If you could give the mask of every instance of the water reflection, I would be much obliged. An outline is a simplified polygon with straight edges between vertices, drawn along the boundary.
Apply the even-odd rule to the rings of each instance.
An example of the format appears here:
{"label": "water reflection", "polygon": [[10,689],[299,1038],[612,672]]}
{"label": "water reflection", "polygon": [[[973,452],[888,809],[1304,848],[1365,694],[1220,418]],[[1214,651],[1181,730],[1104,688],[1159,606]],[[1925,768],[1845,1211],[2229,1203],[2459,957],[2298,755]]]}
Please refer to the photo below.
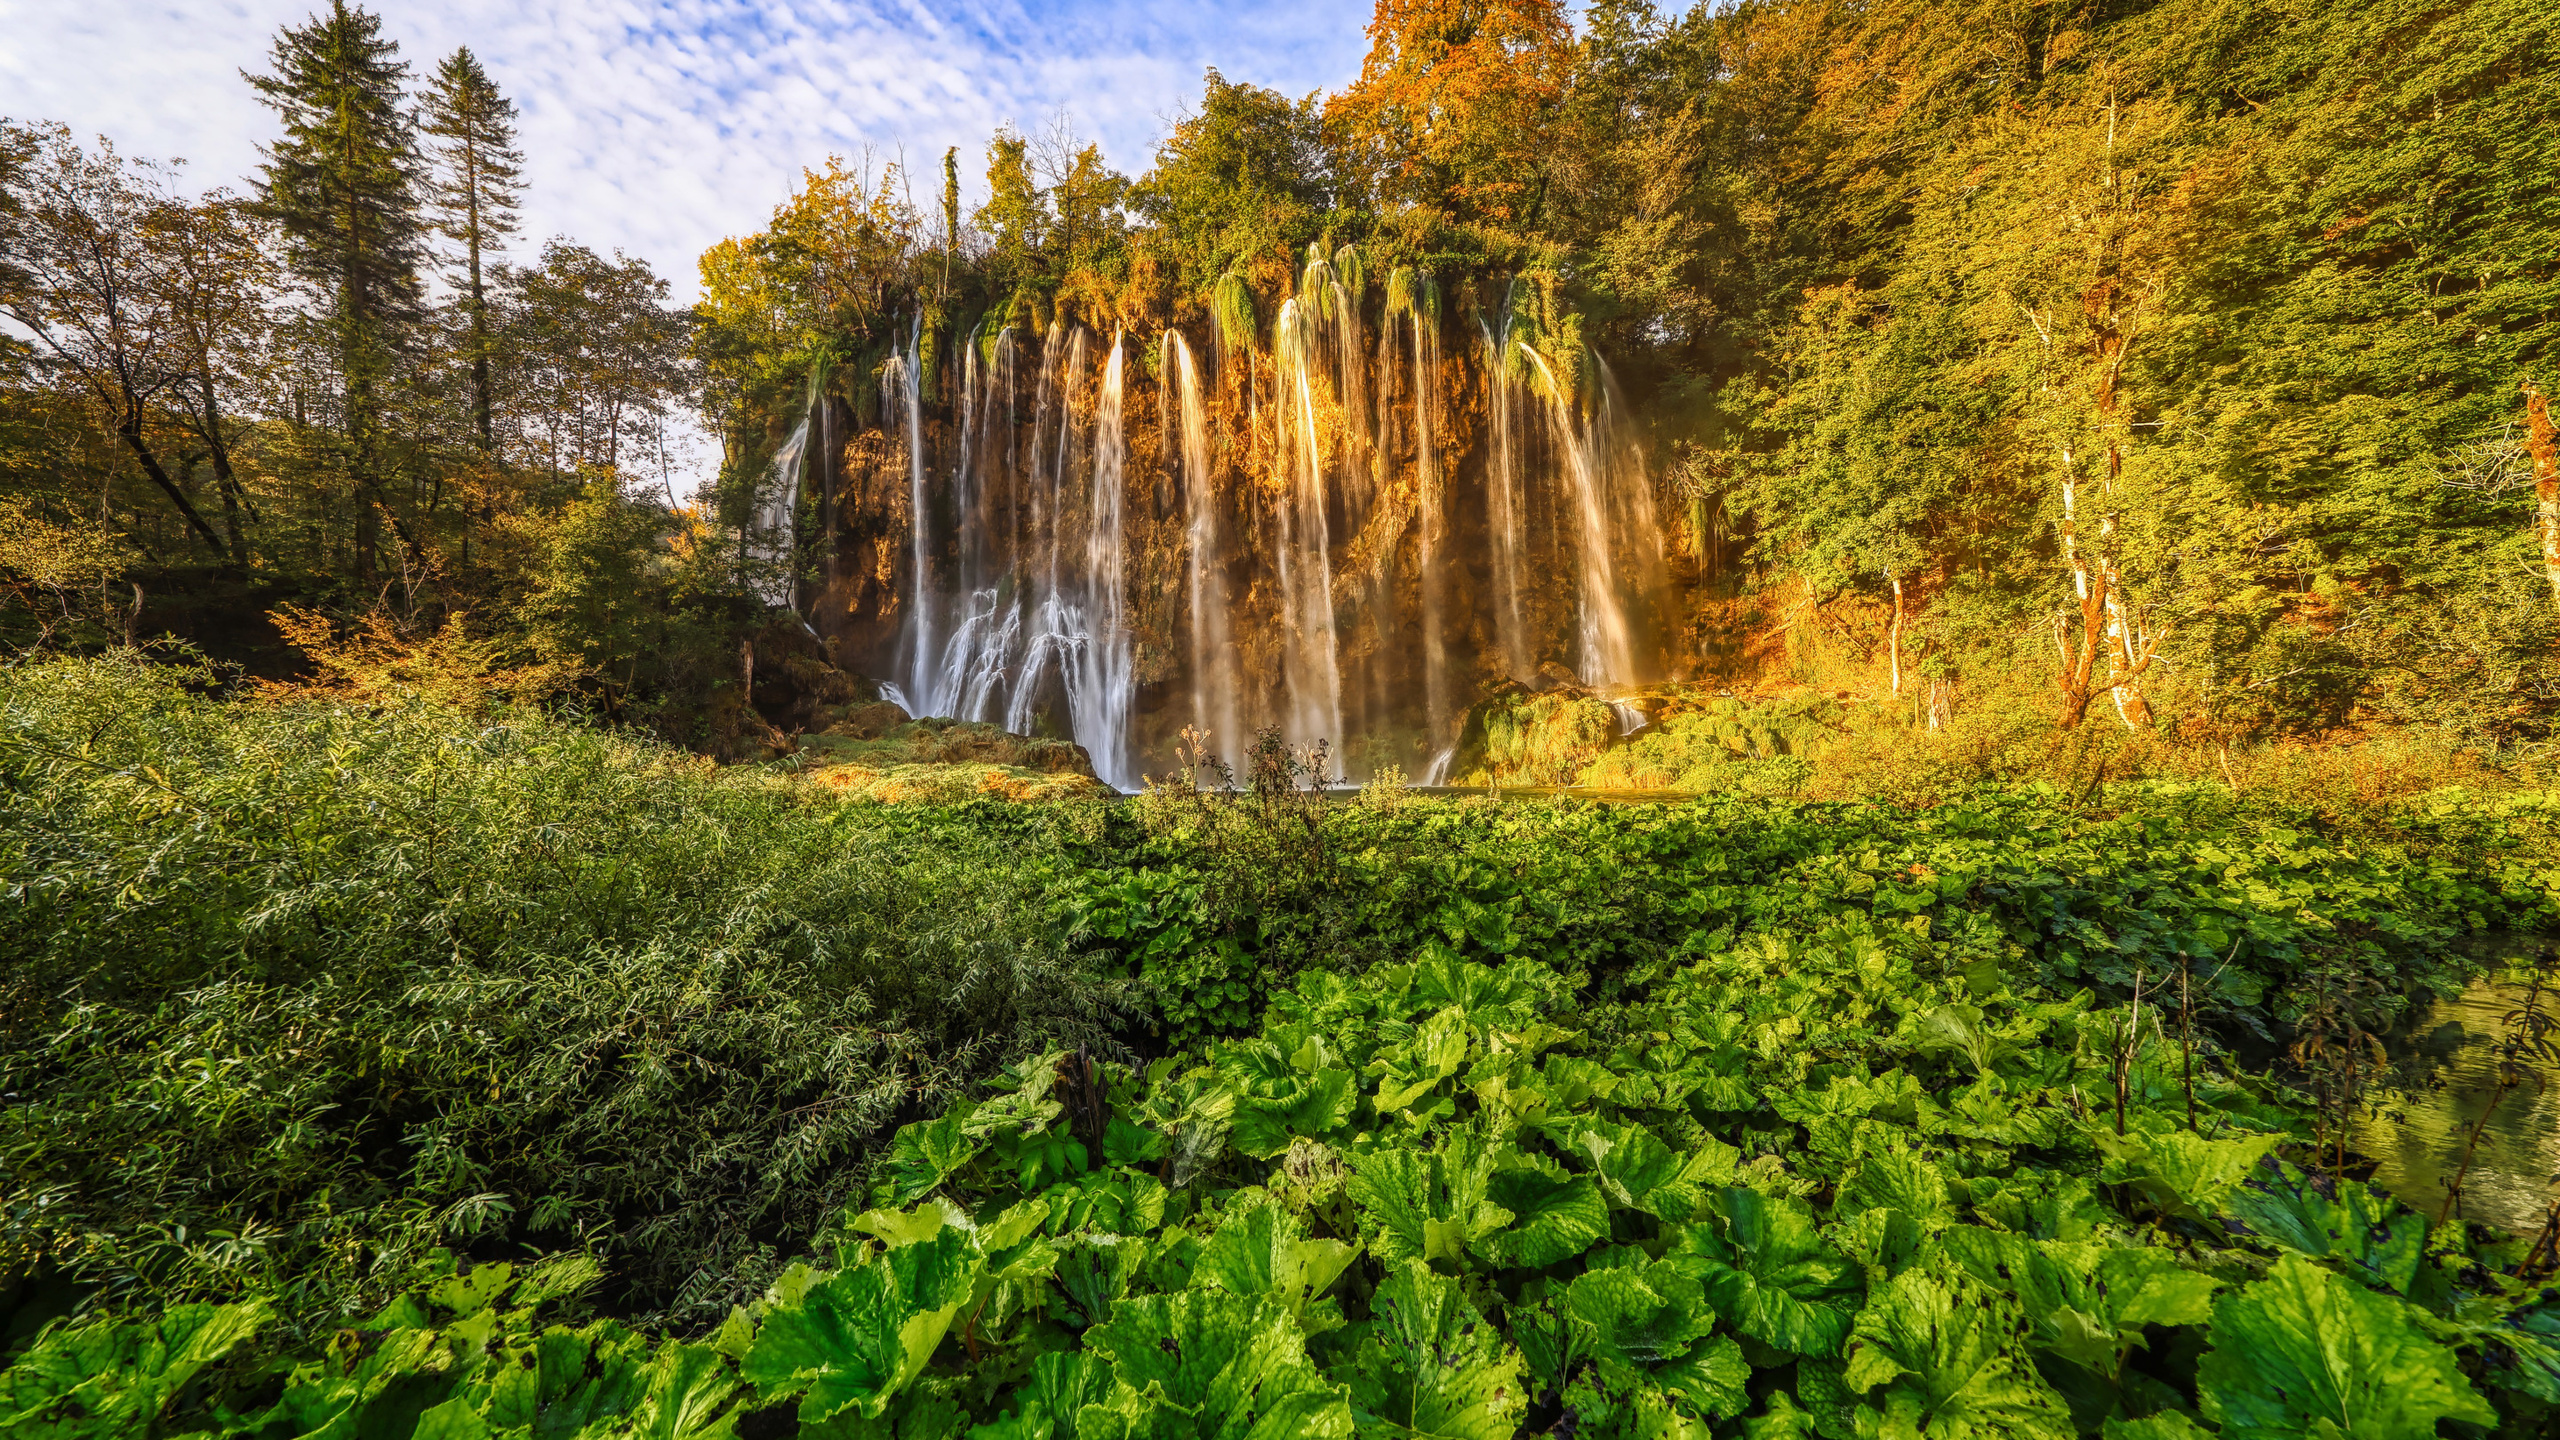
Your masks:
{"label": "water reflection", "polygon": [[[2400,1057],[2409,1075],[2408,1104],[2400,1116],[2367,1117],[2358,1127],[2358,1149],[2380,1161],[2375,1181],[2430,1217],[2440,1210],[2471,1131],[2494,1101],[2463,1186],[2460,1211],[2468,1218],[2530,1235],[2540,1230],[2553,1202],[2560,1199],[2560,1084],[2548,1057],[2524,1056],[2533,1073],[2499,1097],[2498,1050],[2516,1028],[2508,1019],[2526,1004],[2528,986],[2506,980],[2482,980],[2416,1018]],[[2560,999],[2546,982],[2541,999],[2545,1013],[2560,1014]],[[2514,963],[2513,949],[2498,959]],[[2535,948],[2551,943],[2537,936]]]}

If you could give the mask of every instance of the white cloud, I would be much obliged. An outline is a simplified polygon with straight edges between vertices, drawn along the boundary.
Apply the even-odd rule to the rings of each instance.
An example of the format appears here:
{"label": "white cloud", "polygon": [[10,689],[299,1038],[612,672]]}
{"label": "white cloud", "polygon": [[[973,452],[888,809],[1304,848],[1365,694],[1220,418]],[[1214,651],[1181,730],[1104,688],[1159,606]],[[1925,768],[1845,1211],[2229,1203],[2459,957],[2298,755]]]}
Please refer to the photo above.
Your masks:
{"label": "white cloud", "polygon": [[[525,247],[553,234],[646,257],[689,298],[699,251],[723,236],[760,228],[804,168],[865,146],[905,154],[916,168],[919,199],[937,192],[943,147],[960,146],[964,186],[982,187],[982,144],[998,121],[1038,125],[1063,108],[1129,174],[1143,170],[1166,118],[1197,98],[1203,68],[1296,94],[1346,83],[1365,49],[1366,0],[1310,0],[1244,9],[1161,0],[1080,0],[1054,5],[1020,0],[460,0],[404,5],[375,0],[386,30],[420,77],[456,46],[469,45],[520,110],[529,181]],[[187,157],[190,183],[242,185],[274,126],[238,72],[266,70],[273,34],[318,9],[326,0],[0,0],[0,114],[62,121],[84,135],[104,134],[131,156]]]}
{"label": "white cloud", "polygon": [[[1121,170],[1142,170],[1165,118],[1196,98],[1203,67],[1296,93],[1344,83],[1357,69],[1369,7],[1360,0],[1327,0],[1241,12],[1158,0],[1138,4],[778,0],[757,5],[735,0],[459,0],[443,5],[384,6],[385,30],[419,74],[456,46],[468,43],[520,109],[529,165],[528,240],[559,234],[646,256],[688,294],[697,253],[716,238],[760,226],[803,169],[835,153],[904,148],[928,193],[944,146],[960,146],[965,184],[978,182],[984,139],[999,120],[1038,125],[1063,107]],[[131,155],[187,156],[194,184],[241,183],[273,124],[238,73],[265,68],[272,35],[318,8],[317,0],[0,0],[0,106],[20,119],[48,118],[112,139]]]}

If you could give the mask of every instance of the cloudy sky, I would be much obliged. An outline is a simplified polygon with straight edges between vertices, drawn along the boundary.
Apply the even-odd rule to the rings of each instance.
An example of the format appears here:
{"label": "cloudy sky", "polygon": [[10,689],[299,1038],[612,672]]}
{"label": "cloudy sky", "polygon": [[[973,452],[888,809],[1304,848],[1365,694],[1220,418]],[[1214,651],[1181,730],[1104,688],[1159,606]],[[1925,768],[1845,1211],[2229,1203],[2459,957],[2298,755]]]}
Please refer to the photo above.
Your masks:
{"label": "cloudy sky", "polygon": [[[929,204],[943,147],[961,146],[964,184],[981,183],[983,141],[997,121],[1043,127],[1063,109],[1123,172],[1139,172],[1167,119],[1197,97],[1203,67],[1294,94],[1347,82],[1364,52],[1368,0],[1302,0],[1246,7],[1170,0],[943,0],[932,5],[881,0],[371,0],[419,75],[457,46],[469,45],[520,110],[529,177],[527,239],[558,234],[647,257],[689,299],[697,254],[721,236],[759,228],[805,166],[869,147],[916,161],[919,197]],[[192,184],[239,183],[272,125],[238,72],[265,69],[272,35],[326,0],[0,0],[0,115],[61,121],[143,157],[185,156]]]}

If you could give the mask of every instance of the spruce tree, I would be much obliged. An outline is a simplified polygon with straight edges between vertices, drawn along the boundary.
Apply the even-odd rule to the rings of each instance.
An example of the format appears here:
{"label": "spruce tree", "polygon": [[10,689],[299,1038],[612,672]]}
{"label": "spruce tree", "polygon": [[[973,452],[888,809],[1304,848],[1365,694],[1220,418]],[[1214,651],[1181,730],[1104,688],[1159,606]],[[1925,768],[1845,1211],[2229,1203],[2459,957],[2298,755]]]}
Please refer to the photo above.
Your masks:
{"label": "spruce tree", "polygon": [[515,146],[515,106],[500,93],[467,47],[443,60],[426,95],[423,131],[436,139],[432,149],[437,168],[429,183],[438,229],[461,248],[463,299],[468,324],[473,393],[473,425],[482,450],[494,450],[490,327],[487,316],[483,257],[502,252],[505,239],[517,231],[523,156]]}
{"label": "spruce tree", "polygon": [[381,38],[379,16],[334,0],[329,11],[300,26],[285,26],[272,46],[273,74],[245,76],[283,120],[283,137],[264,149],[261,208],[281,227],[289,266],[326,304],[325,318],[344,386],[343,440],[355,499],[354,560],[359,579],[375,575],[385,447],[381,391],[423,302],[420,272],[426,234],[417,195],[417,155],[401,88],[409,67],[397,59],[397,43]]}

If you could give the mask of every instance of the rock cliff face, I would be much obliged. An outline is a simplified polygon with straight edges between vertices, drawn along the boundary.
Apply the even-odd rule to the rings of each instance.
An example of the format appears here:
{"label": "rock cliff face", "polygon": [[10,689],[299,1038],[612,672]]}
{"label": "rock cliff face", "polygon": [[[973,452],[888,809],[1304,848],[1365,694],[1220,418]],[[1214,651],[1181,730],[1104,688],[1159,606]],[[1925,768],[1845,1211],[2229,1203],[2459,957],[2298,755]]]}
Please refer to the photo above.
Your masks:
{"label": "rock cliff face", "polygon": [[911,339],[821,399],[782,484],[796,497],[796,542],[813,578],[794,597],[842,666],[877,678],[882,697],[910,712],[1074,740],[1099,778],[1126,787],[1170,765],[1173,740],[1194,727],[1231,758],[1264,726],[1299,744],[1323,739],[1354,778],[1394,764],[1416,778],[1447,764],[1471,704],[1506,682],[1567,683],[1603,696],[1668,677],[1676,593],[1648,474],[1609,375],[1549,286],[1528,278],[1443,286],[1413,270],[1371,284],[1355,251],[1312,256],[1249,325],[1212,325],[1198,310],[1126,308],[1119,324],[1021,306]]}

